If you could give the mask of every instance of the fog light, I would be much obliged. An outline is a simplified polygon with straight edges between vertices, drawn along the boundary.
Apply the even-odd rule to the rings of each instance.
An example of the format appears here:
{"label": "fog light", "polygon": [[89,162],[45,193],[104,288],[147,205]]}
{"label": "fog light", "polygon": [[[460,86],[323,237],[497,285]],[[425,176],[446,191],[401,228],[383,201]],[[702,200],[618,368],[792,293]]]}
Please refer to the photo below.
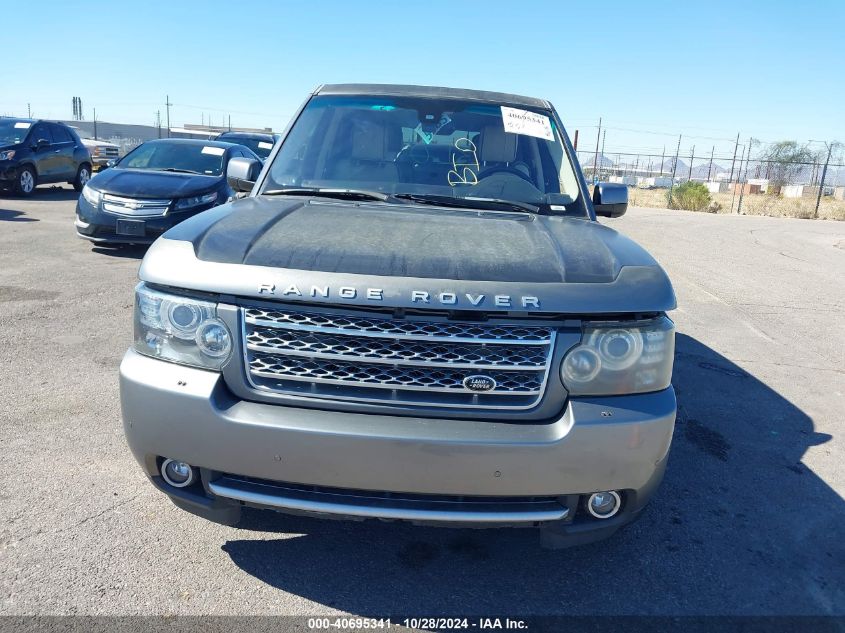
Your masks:
{"label": "fog light", "polygon": [[615,515],[621,507],[621,500],[619,495],[616,491],[595,492],[588,498],[587,508],[590,514],[595,517],[601,519],[606,519]]}
{"label": "fog light", "polygon": [[182,488],[192,485],[196,480],[196,471],[189,464],[171,459],[166,459],[162,464],[161,469],[161,473],[164,480],[173,487]]}

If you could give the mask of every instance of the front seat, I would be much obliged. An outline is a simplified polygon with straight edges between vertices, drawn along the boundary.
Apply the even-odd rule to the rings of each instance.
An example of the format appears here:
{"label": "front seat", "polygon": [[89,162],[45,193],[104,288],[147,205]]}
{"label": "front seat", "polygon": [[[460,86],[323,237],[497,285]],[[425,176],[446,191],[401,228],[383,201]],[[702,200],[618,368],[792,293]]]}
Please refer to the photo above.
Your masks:
{"label": "front seat", "polygon": [[398,128],[393,130],[374,121],[356,121],[351,133],[351,141],[348,156],[337,160],[330,174],[332,178],[340,180],[386,182],[396,182],[398,178],[398,170],[393,160],[397,151],[394,137],[402,133]]}
{"label": "front seat", "polygon": [[503,125],[498,125],[489,125],[482,128],[480,136],[480,143],[479,160],[481,164],[481,174],[493,167],[510,167],[518,170],[530,177],[530,170],[524,162],[516,162],[519,134],[505,132]]}

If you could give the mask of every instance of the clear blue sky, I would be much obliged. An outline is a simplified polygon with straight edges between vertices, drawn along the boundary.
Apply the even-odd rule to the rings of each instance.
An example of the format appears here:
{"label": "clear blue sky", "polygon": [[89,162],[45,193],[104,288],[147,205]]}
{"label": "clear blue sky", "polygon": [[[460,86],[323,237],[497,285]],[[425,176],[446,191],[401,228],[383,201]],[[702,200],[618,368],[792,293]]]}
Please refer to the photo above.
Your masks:
{"label": "clear blue sky", "polygon": [[556,105],[571,135],[579,128],[582,148],[594,146],[598,116],[606,121],[608,151],[674,150],[678,133],[683,133],[682,151],[732,150],[736,132],[770,142],[782,139],[845,139],[845,2],[739,2],[568,2],[560,1],[292,2],[145,1],[4,3],[2,11],[4,62],[0,67],[0,114],[25,115],[29,102],[36,117],[71,118],[71,96],[81,96],[89,120],[94,106],[100,120],[152,124],[170,94],[172,124],[197,123],[211,115],[218,124],[230,113],[233,125],[282,127],[309,91],[319,83],[346,82],[412,83],[497,90],[548,98]]}

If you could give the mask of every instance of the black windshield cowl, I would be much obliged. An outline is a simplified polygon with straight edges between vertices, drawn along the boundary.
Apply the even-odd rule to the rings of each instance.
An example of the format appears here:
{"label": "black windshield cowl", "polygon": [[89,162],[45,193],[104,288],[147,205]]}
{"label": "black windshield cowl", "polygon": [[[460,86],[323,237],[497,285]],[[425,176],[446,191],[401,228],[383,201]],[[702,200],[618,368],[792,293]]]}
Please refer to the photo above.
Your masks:
{"label": "black windshield cowl", "polygon": [[177,173],[184,173],[204,175],[201,172],[194,170],[174,168],[163,168],[158,171],[172,172]]}
{"label": "black windshield cowl", "polygon": [[262,192],[261,195],[287,195],[310,196],[325,197],[341,199],[356,200],[387,201],[392,197],[382,192],[357,189],[339,189],[317,188],[286,188],[284,189],[276,189]]}
{"label": "black windshield cowl", "polygon": [[502,199],[478,197],[455,197],[433,194],[398,193],[392,197],[410,201],[420,204],[424,204],[459,208],[488,209],[492,207],[536,214],[541,214],[540,207],[527,203]]}

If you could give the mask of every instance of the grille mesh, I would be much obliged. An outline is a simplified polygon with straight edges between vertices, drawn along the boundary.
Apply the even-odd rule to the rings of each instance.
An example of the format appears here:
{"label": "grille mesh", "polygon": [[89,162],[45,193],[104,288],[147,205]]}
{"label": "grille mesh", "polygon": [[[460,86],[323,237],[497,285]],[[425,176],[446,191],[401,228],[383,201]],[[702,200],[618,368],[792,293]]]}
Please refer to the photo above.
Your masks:
{"label": "grille mesh", "polygon": [[465,338],[483,341],[533,342],[547,344],[552,331],[548,328],[529,326],[493,325],[456,322],[410,321],[342,315],[301,312],[287,312],[254,308],[246,309],[247,322],[271,325],[276,327],[299,326],[310,329],[336,330],[363,333],[371,333],[396,336],[419,336],[445,338]]}
{"label": "grille mesh", "polygon": [[393,362],[412,361],[416,364],[435,366],[463,366],[544,369],[546,361],[546,350],[540,346],[476,345],[462,343],[413,341],[367,337],[326,335],[289,330],[276,330],[256,326],[246,338],[250,348],[258,351],[358,358],[365,358],[369,360]]}
{"label": "grille mesh", "polygon": [[[549,327],[517,324],[479,323],[409,319],[248,307],[242,309],[244,355],[247,375],[252,388],[283,394],[305,395],[309,397],[423,406],[527,409],[537,405],[542,396],[551,360],[555,332]],[[482,375],[496,385],[485,393],[468,388],[466,378]]]}

